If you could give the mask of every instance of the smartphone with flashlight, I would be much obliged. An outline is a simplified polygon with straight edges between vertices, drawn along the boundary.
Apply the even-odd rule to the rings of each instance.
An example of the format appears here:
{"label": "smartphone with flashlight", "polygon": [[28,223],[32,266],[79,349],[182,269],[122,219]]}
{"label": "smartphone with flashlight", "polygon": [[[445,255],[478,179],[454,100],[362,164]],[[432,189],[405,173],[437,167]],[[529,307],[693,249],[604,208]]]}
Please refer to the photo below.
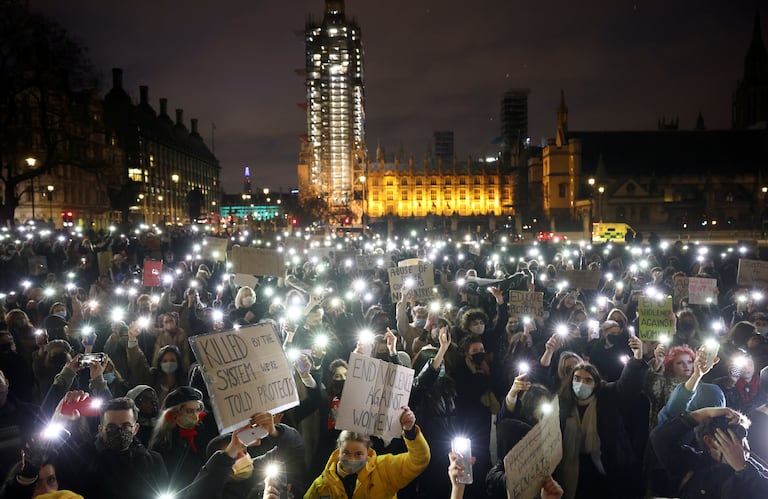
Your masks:
{"label": "smartphone with flashlight", "polygon": [[243,443],[247,447],[257,443],[255,442],[264,438],[269,434],[267,430],[260,426],[253,426],[249,428],[238,433],[238,437]]}
{"label": "smartphone with flashlight", "polygon": [[457,462],[462,466],[464,471],[463,474],[457,477],[457,483],[468,484],[473,483],[471,444],[471,440],[463,437],[455,437],[452,441],[452,452],[458,455]]}
{"label": "smartphone with flashlight", "polygon": [[704,346],[706,357],[706,365],[705,370],[710,371],[714,365],[714,363],[719,351],[719,343],[715,340],[712,339],[705,341]]}
{"label": "smartphone with flashlight", "polygon": [[66,401],[62,403],[61,412],[62,415],[72,415],[76,409],[82,417],[96,417],[100,415],[100,411],[102,404],[102,399],[87,397],[78,402],[68,403]]}

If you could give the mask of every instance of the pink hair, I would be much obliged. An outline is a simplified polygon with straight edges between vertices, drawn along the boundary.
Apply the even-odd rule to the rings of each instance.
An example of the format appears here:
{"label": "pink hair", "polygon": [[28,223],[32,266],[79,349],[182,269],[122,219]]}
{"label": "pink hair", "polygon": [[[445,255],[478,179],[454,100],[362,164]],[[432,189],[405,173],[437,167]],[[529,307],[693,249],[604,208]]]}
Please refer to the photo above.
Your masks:
{"label": "pink hair", "polygon": [[664,359],[663,363],[664,367],[664,373],[669,374],[672,368],[672,364],[679,356],[684,355],[688,355],[694,362],[696,358],[695,352],[691,348],[686,345],[681,346],[676,346],[672,347]]}

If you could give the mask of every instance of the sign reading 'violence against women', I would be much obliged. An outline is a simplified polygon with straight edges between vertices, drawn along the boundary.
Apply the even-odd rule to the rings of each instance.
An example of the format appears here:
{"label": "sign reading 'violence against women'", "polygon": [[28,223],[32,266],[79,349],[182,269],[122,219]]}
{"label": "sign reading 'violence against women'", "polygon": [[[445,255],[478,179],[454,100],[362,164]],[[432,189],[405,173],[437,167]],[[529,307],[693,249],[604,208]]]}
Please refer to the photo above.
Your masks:
{"label": "sign reading 'violence against women'", "polygon": [[195,336],[189,339],[193,351],[201,366],[204,379],[208,390],[220,433],[226,433],[245,425],[253,413],[260,412],[277,413],[298,405],[299,400],[295,382],[274,326],[266,323],[261,323],[246,328]]}
{"label": "sign reading 'violence against women'", "polygon": [[336,420],[336,428],[354,431],[387,439],[399,437],[401,433],[400,417],[402,413],[402,407],[408,405],[414,374],[413,369],[357,354],[352,352],[349,360],[347,378],[345,382],[338,409]]}

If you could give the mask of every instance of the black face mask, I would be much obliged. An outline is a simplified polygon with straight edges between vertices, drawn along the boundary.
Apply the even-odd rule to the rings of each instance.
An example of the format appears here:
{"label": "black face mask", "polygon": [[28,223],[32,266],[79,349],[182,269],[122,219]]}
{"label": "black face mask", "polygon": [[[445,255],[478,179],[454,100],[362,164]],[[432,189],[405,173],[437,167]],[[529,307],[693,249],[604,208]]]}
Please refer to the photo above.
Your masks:
{"label": "black face mask", "polygon": [[0,345],[0,353],[10,353],[15,352],[15,346],[13,343],[7,342],[9,343],[4,343]]}
{"label": "black face mask", "polygon": [[331,384],[332,393],[338,394],[342,393],[345,382],[344,380],[333,380]]}
{"label": "black face mask", "polygon": [[679,331],[684,333],[688,333],[692,332],[695,328],[695,324],[693,322],[683,321],[678,323],[678,329]]}
{"label": "black face mask", "polygon": [[486,354],[485,352],[479,352],[471,355],[471,359],[474,364],[479,365],[485,360]]}
{"label": "black face mask", "polygon": [[104,444],[110,449],[117,452],[122,452],[128,449],[133,441],[133,434],[131,430],[120,428],[108,428],[104,430]]}

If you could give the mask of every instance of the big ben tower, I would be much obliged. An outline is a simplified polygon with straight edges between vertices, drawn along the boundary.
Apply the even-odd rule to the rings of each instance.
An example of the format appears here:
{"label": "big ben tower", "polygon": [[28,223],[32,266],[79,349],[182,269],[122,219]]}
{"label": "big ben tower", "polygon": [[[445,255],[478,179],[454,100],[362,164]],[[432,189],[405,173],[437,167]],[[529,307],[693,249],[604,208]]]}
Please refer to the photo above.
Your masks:
{"label": "big ben tower", "polygon": [[325,14],[320,24],[308,20],[305,31],[306,69],[307,138],[302,154],[305,171],[299,171],[300,184],[305,183],[304,187],[327,202],[331,212],[338,212],[351,209],[365,160],[363,50],[360,29],[356,22],[346,20],[344,0],[325,0]]}

